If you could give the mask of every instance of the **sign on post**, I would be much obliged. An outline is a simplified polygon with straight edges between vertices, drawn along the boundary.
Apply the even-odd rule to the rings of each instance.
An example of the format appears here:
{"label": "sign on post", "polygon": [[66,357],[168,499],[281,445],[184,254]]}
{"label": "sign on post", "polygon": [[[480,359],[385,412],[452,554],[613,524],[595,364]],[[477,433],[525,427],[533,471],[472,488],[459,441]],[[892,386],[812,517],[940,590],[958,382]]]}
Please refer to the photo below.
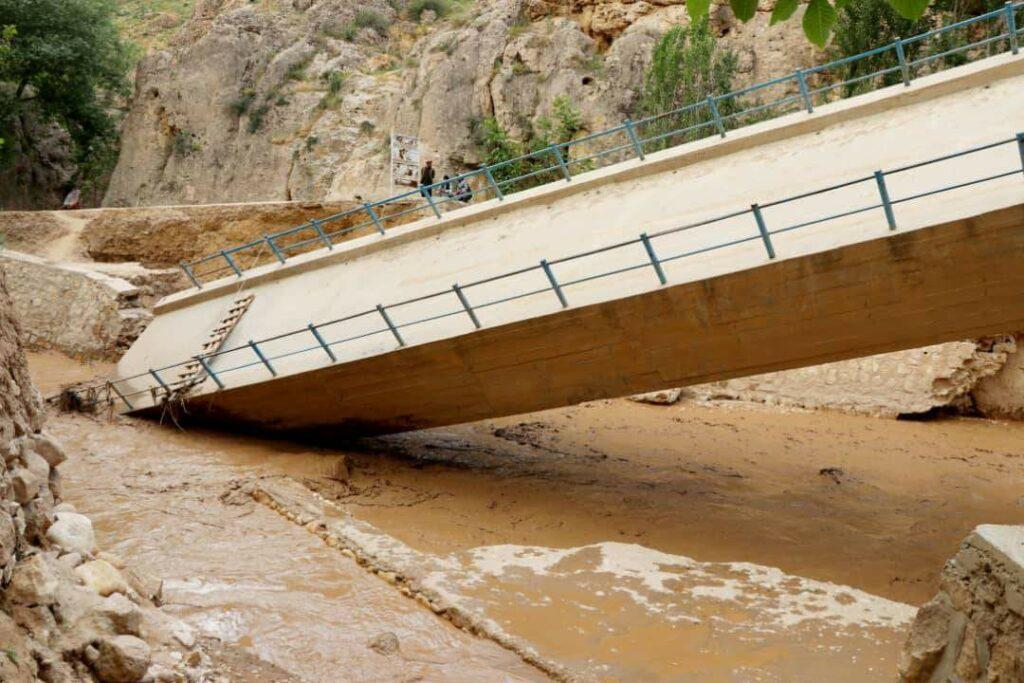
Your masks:
{"label": "sign on post", "polygon": [[418,186],[420,156],[418,142],[418,138],[410,136],[391,133],[391,177],[393,190],[400,188],[414,188]]}

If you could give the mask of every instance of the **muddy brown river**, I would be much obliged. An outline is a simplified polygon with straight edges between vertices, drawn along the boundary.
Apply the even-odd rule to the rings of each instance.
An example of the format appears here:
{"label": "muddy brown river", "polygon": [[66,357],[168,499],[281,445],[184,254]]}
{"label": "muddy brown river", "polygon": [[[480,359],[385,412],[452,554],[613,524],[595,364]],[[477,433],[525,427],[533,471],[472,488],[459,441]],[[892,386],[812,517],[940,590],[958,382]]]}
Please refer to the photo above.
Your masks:
{"label": "muddy brown river", "polygon": [[[1020,523],[1024,515],[1024,425],[969,419],[908,422],[782,410],[747,404],[648,406],[622,401],[603,401],[526,416],[346,444],[308,445],[199,431],[130,420],[54,414],[48,426],[73,454],[65,471],[65,497],[93,518],[102,544],[164,580],[166,603],[202,633],[238,646],[304,681],[455,680],[545,680],[549,673],[582,680],[781,681],[892,681],[896,657],[915,607],[933,595],[942,564],[977,523]],[[484,632],[521,643],[542,666],[532,666],[508,648],[455,627],[295,523],[234,490],[245,481],[288,484],[328,500],[337,522],[386,560],[419,568],[427,586],[479,620]],[[104,368],[79,365],[52,354],[32,354],[30,364],[43,393]],[[386,631],[399,637],[399,652],[383,655],[367,643]]]}

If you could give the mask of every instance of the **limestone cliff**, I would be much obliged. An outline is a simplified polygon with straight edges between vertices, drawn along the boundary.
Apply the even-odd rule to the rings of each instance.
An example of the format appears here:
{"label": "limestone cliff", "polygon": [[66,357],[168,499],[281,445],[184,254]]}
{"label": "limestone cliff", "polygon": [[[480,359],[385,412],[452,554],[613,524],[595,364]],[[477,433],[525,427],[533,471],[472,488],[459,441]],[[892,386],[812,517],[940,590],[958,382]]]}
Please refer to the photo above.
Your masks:
{"label": "limestone cliff", "polygon": [[[391,131],[419,136],[424,153],[446,171],[460,171],[479,162],[473,135],[476,122],[494,115],[511,133],[522,133],[526,123],[549,112],[556,96],[567,95],[583,113],[584,133],[613,125],[632,112],[652,45],[668,27],[688,21],[682,1],[632,2],[590,0],[486,0],[457,3],[445,18],[435,19],[428,10],[415,22],[401,5],[380,0],[294,0],[290,3],[201,0],[170,47],[147,54],[138,67],[135,93],[124,127],[121,156],[104,203],[113,206],[299,199],[331,200],[386,196],[391,193],[387,159]],[[768,3],[749,24],[736,23],[727,10],[713,12],[714,30],[738,53],[741,82],[754,82],[816,60],[796,21],[768,28]]]}

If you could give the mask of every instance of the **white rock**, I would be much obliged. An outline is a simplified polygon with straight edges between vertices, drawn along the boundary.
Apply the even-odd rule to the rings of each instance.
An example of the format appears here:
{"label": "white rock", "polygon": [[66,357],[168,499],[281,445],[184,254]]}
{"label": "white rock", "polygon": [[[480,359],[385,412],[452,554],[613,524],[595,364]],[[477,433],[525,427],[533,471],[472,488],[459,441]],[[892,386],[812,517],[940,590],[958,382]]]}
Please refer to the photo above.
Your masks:
{"label": "white rock", "polygon": [[69,570],[72,570],[83,562],[84,559],[81,553],[75,552],[71,552],[63,555],[58,558],[57,562]]}
{"label": "white rock", "polygon": [[176,620],[170,623],[170,629],[174,638],[186,648],[192,648],[195,644],[195,635],[193,629],[181,620]]}
{"label": "white rock", "polygon": [[114,593],[125,593],[129,590],[126,581],[117,569],[104,560],[94,560],[84,563],[74,569],[75,573],[83,582],[86,586],[104,597]]}
{"label": "white rock", "polygon": [[125,568],[126,564],[122,558],[116,554],[104,551],[100,551],[95,554],[96,559],[101,559],[107,562],[116,568],[122,570]]}
{"label": "white rock", "polygon": [[54,508],[54,512],[57,513],[65,512],[76,513],[77,511],[76,507],[70,503],[66,502],[62,502]]}
{"label": "white rock", "polygon": [[140,609],[121,593],[114,593],[105,598],[100,608],[100,612],[108,619],[118,635],[132,635],[139,636],[142,622],[142,613]]}
{"label": "white rock", "polygon": [[22,560],[15,566],[10,583],[6,589],[6,596],[12,603],[26,605],[49,605],[55,602],[59,584],[57,574],[47,563],[42,555],[36,554]]}
{"label": "white rock", "polygon": [[42,481],[48,480],[50,472],[50,464],[40,455],[33,451],[27,451],[23,456],[23,461],[25,462],[26,468],[38,477]]}
{"label": "white rock", "polygon": [[93,553],[96,543],[91,520],[83,515],[72,512],[58,512],[56,516],[56,520],[49,528],[46,533],[46,538],[64,550],[70,552],[76,552],[86,555]]}
{"label": "white rock", "polygon": [[35,474],[27,469],[19,468],[13,472],[11,479],[11,484],[15,499],[18,503],[23,504],[29,502],[38,494],[42,480]]}
{"label": "white rock", "polygon": [[98,650],[98,655],[92,665],[99,679],[104,683],[137,683],[143,679],[151,663],[151,652],[149,647],[145,642],[134,636],[122,635],[101,641]]}
{"label": "white rock", "polygon": [[660,405],[670,405],[676,403],[680,398],[682,393],[682,389],[671,389],[629,396],[629,400],[637,402]]}
{"label": "white rock", "polygon": [[48,463],[51,467],[55,467],[67,460],[67,456],[62,446],[56,440],[44,433],[33,435],[32,439],[34,450],[38,452]]}

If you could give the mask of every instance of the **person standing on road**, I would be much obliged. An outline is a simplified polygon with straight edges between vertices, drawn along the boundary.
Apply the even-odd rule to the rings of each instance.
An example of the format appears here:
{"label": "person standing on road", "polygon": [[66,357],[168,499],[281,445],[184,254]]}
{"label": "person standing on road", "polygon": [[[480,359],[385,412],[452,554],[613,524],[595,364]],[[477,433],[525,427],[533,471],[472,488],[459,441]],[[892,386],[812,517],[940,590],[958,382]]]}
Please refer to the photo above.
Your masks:
{"label": "person standing on road", "polygon": [[435,172],[431,160],[427,160],[424,167],[421,171],[419,184],[421,189],[422,196],[426,198],[432,195],[432,190],[429,186],[433,185],[435,176]]}

